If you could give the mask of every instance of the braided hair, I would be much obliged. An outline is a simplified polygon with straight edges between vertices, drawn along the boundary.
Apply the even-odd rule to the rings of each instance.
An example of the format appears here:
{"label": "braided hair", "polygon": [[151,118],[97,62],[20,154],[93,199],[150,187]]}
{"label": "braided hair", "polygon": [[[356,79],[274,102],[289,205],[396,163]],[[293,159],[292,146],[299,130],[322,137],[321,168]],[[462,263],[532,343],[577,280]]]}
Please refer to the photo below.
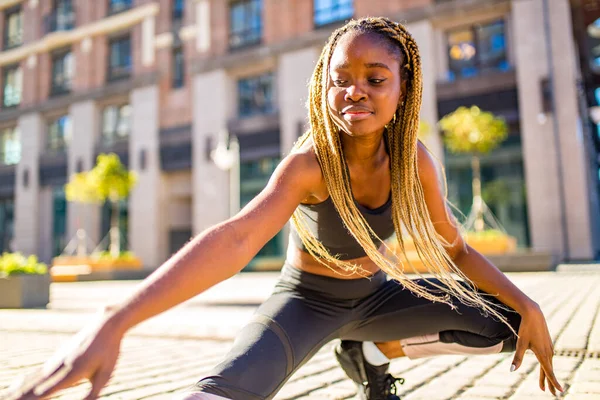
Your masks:
{"label": "braided hair", "polygon": [[[308,105],[310,120],[310,129],[300,137],[294,148],[299,149],[310,139],[319,162],[330,197],[345,226],[373,262],[391,277],[415,294],[433,301],[444,302],[454,308],[450,294],[465,304],[476,306],[506,323],[506,319],[496,310],[496,306],[476,291],[474,285],[455,264],[446,249],[450,244],[436,232],[429,215],[417,169],[418,128],[422,97],[422,80],[421,61],[417,44],[414,39],[404,26],[386,18],[367,17],[359,20],[352,20],[344,26],[334,31],[323,49],[310,81]],[[417,253],[430,274],[436,277],[439,281],[429,281],[434,289],[426,289],[407,277],[404,263],[398,259],[390,259],[379,252],[374,238],[381,242],[356,206],[353,198],[347,165],[338,128],[333,121],[328,107],[327,92],[331,56],[341,37],[347,33],[373,33],[379,35],[395,54],[400,56],[401,76],[406,82],[406,91],[391,120],[386,126],[385,138],[390,157],[391,173],[392,218],[400,249],[408,263],[403,232],[412,238]],[[292,217],[292,221],[307,251],[321,263],[339,273],[358,274],[366,275],[366,271],[351,262],[339,259],[325,248],[310,231],[302,213],[297,210]],[[453,273],[467,284],[462,284],[455,279]]]}

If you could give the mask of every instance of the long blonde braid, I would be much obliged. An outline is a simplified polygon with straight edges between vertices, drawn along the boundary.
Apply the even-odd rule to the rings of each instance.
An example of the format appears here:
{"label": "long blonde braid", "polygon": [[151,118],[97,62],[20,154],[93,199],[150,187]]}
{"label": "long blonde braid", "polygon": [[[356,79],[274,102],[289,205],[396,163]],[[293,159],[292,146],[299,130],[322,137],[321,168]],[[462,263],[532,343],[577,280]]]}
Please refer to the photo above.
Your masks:
{"label": "long blonde braid", "polygon": [[[467,305],[477,306],[506,323],[505,319],[497,310],[496,306],[476,292],[474,286],[455,264],[445,249],[450,244],[437,233],[430,219],[417,169],[417,140],[422,96],[422,83],[421,60],[416,42],[404,26],[385,18],[370,17],[352,21],[333,32],[322,52],[310,81],[308,103],[310,122],[310,129],[296,142],[295,149],[299,149],[307,140],[311,139],[332,201],[347,229],[377,266],[412,292],[429,300],[443,302],[455,307],[449,296],[454,296]],[[354,31],[378,34],[388,39],[399,47],[403,57],[401,76],[407,80],[406,92],[392,119],[388,125],[386,138],[390,155],[391,172],[392,216],[396,234],[402,253],[406,255],[403,232],[411,236],[416,250],[428,272],[438,278],[440,283],[429,281],[437,290],[429,290],[419,285],[405,275],[403,263],[399,260],[390,260],[380,253],[372,238],[379,239],[356,206],[353,198],[347,166],[342,147],[339,130],[331,118],[327,101],[327,89],[331,56],[340,38],[346,33]],[[361,267],[332,255],[314,236],[309,229],[301,212],[297,210],[292,217],[292,221],[307,251],[325,266],[335,265],[337,272],[366,274]],[[467,283],[467,287],[460,284],[452,274],[455,274]]]}

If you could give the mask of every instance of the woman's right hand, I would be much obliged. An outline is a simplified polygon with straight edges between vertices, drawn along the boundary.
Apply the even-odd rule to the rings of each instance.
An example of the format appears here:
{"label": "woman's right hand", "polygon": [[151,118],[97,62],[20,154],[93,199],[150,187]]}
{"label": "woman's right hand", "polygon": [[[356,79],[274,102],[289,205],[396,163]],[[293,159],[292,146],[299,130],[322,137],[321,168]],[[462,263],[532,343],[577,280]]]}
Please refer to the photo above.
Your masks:
{"label": "woman's right hand", "polygon": [[119,354],[120,344],[124,334],[118,327],[116,322],[106,317],[104,312],[102,317],[88,325],[72,338],[62,347],[38,370],[34,374],[23,377],[9,391],[8,400],[25,400],[44,399],[56,392],[74,385],[83,380],[88,380],[92,386],[86,400],[96,399],[102,389],[108,381],[114,368]]}

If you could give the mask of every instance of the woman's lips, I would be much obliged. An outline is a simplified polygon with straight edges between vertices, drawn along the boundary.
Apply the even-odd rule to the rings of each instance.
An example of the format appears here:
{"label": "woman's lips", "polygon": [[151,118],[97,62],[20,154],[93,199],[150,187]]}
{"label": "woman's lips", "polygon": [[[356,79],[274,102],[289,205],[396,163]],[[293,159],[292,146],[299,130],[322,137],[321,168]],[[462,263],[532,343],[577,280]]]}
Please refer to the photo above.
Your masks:
{"label": "woman's lips", "polygon": [[369,112],[345,112],[347,113],[343,113],[343,118],[347,121],[352,122],[366,119],[367,118],[373,113]]}

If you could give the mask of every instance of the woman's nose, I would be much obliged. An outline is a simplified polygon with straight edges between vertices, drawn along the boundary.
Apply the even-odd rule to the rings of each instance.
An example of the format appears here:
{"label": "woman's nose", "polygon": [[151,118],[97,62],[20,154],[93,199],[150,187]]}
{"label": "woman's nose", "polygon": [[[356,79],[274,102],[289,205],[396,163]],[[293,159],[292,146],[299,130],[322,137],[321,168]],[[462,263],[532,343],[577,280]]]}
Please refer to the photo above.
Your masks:
{"label": "woman's nose", "polygon": [[365,93],[359,85],[355,84],[354,84],[347,87],[345,96],[345,100],[350,101],[357,102],[366,98],[366,94]]}

